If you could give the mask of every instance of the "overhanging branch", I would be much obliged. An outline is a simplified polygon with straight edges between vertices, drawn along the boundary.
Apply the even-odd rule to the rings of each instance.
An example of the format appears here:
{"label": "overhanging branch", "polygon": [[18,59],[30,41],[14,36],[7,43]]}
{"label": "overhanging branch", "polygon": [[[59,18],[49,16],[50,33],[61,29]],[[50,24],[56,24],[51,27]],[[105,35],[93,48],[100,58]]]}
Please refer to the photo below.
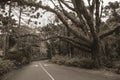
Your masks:
{"label": "overhanging branch", "polygon": [[53,9],[48,6],[45,6],[41,4],[34,3],[30,3],[26,1],[22,1],[25,2],[23,3],[29,6],[31,6],[38,7],[51,12],[57,15],[58,17],[63,23],[71,33],[75,35],[75,36],[88,43],[91,43],[91,41],[87,39],[83,36],[79,35],[81,34],[76,33],[76,31],[72,29],[74,27],[69,24],[68,23],[65,19],[63,15],[59,12]]}
{"label": "overhanging branch", "polygon": [[65,16],[73,22],[76,26],[76,27],[80,27],[85,34],[87,33],[85,29],[84,28],[85,24],[84,26],[83,23],[79,23],[81,22],[77,20],[76,17],[67,12],[63,7],[61,3],[61,0],[58,0],[59,4],[62,9],[63,12]]}
{"label": "overhanging branch", "polygon": [[72,45],[84,51],[90,52],[91,50],[91,45],[89,44],[87,44],[83,42],[78,41],[72,38],[64,36],[53,36],[55,37],[51,37],[46,39],[42,39],[42,41],[51,40],[49,39],[59,38],[60,40],[68,42]]}
{"label": "overhanging branch", "polygon": [[118,25],[117,26],[117,27],[112,30],[109,31],[104,33],[98,37],[101,39],[103,39],[108,36],[113,34],[115,32],[119,30],[120,30],[120,24]]}

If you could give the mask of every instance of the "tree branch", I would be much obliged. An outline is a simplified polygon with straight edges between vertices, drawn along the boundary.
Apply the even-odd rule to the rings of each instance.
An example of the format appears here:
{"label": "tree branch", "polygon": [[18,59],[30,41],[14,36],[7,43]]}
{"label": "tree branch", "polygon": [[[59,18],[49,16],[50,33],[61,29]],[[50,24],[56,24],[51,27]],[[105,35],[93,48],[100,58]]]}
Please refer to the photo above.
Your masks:
{"label": "tree branch", "polygon": [[120,23],[117,27],[112,30],[109,31],[104,33],[105,34],[103,34],[98,37],[101,39],[103,39],[108,36],[113,34],[113,33],[118,31],[119,30],[120,32]]}
{"label": "tree branch", "polygon": [[60,0],[67,8],[73,11],[75,11],[75,9],[71,7],[66,3],[65,4],[64,0]]}
{"label": "tree branch", "polygon": [[74,19],[77,17],[73,16],[64,9],[60,1],[62,0],[58,0],[59,4],[62,9],[63,12],[65,16],[69,19],[78,27],[80,27],[85,34],[87,33],[85,29],[84,28],[85,24],[84,26],[82,22],[81,24],[77,19]]}
{"label": "tree branch", "polygon": [[95,15],[96,21],[96,25],[95,26],[97,33],[100,31],[100,27],[99,29],[100,25],[100,13],[99,15],[100,11],[100,8],[99,10],[100,5],[100,1],[98,0],[96,0],[96,11]]}
{"label": "tree branch", "polygon": [[90,14],[85,6],[84,2],[82,1],[84,0],[72,0],[73,3],[75,7],[77,13],[79,17],[80,20],[81,16],[81,13],[83,15],[86,21],[86,25],[87,24],[89,28],[93,39],[93,43],[98,42],[98,37],[94,27],[95,27],[94,24],[94,20],[92,19],[94,19]]}
{"label": "tree branch", "polygon": [[15,37],[18,38],[19,38],[31,36],[39,38],[39,36],[34,34],[24,34],[26,35],[20,35]]}
{"label": "tree branch", "polygon": [[59,38],[60,40],[68,42],[78,48],[85,51],[90,52],[91,50],[91,45],[87,44],[83,42],[78,41],[72,38],[63,36],[53,36],[55,37],[51,37],[46,39],[42,39],[42,41],[51,40],[49,39]]}
{"label": "tree branch", "polygon": [[63,41],[69,42],[69,43],[77,48],[79,48],[79,49],[87,52],[91,52],[91,44],[88,44],[84,42],[75,40],[75,39],[69,37],[63,36],[56,36],[45,39],[41,39],[38,35],[30,34],[25,34],[27,35],[22,35],[15,38],[19,38],[31,36],[38,38],[40,41],[46,41],[52,39],[56,38],[54,39],[58,38]]}
{"label": "tree branch", "polygon": [[53,0],[50,0],[55,7],[59,10],[61,11],[57,5],[55,4]]}
{"label": "tree branch", "polygon": [[63,15],[59,12],[53,9],[48,6],[44,6],[41,4],[34,3],[30,3],[26,1],[24,1],[24,5],[25,4],[29,6],[31,6],[38,7],[51,12],[57,15],[59,19],[60,19],[70,32],[74,34],[74,35],[82,40],[88,42],[86,43],[91,43],[91,41],[80,35],[81,34],[76,33],[76,31],[72,29],[74,27],[69,24],[68,23],[65,19]]}

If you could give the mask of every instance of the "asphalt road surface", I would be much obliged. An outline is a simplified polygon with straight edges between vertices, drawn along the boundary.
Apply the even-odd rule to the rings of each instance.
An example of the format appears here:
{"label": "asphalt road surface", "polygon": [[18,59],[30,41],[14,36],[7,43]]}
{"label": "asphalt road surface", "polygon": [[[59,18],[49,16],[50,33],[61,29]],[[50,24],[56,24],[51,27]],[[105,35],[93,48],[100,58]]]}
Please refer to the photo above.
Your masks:
{"label": "asphalt road surface", "polygon": [[105,71],[89,70],[82,69],[71,67],[62,66],[50,63],[46,61],[36,61],[38,62],[33,62],[29,65],[25,67],[22,68],[22,69],[15,71],[14,72],[10,74],[5,76],[4,80],[120,80],[120,75],[117,75],[113,73]]}

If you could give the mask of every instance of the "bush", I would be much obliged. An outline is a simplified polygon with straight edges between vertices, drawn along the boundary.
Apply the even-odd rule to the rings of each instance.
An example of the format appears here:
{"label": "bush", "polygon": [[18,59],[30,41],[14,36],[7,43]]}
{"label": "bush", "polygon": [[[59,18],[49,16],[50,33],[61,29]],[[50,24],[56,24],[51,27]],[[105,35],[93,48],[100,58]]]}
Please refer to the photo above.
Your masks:
{"label": "bush", "polygon": [[52,57],[51,61],[54,63],[59,64],[60,64],[60,65],[65,63],[66,59],[65,61],[65,57],[58,55],[54,55],[56,56]]}
{"label": "bush", "polygon": [[91,69],[95,68],[95,66],[94,61],[89,58],[86,58],[82,57],[84,58],[76,57],[71,58],[67,56],[63,56],[57,55],[53,57],[51,61],[57,64],[63,64],[69,66],[81,67],[82,68]]}
{"label": "bush", "polygon": [[82,68],[91,69],[95,68],[95,65],[93,60],[89,58],[81,58],[80,61],[80,67]]}
{"label": "bush", "polygon": [[9,60],[2,60],[1,58],[0,63],[0,76],[1,76],[6,73],[10,71],[15,68],[14,62]]}
{"label": "bush", "polygon": [[92,60],[88,58],[82,58],[74,57],[76,58],[72,58],[67,61],[66,62],[67,65],[72,66],[84,68],[88,69],[92,69],[95,68],[95,64],[94,64],[93,60]]}
{"label": "bush", "polygon": [[69,66],[74,66],[79,67],[80,65],[80,59],[77,57],[73,57],[75,58],[71,58],[65,61],[65,64]]}
{"label": "bush", "polygon": [[120,63],[118,67],[117,67],[115,72],[118,74],[120,74]]}
{"label": "bush", "polygon": [[119,74],[120,74],[120,61],[115,61],[117,62],[114,62],[113,68],[114,68],[116,73]]}

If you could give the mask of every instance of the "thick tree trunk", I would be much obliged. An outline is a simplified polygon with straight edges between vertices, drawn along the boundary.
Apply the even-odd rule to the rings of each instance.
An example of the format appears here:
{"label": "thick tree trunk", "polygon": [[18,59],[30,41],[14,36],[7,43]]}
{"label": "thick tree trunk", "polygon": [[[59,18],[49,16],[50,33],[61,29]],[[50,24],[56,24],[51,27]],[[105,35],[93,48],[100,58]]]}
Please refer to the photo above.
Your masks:
{"label": "thick tree trunk", "polygon": [[92,58],[94,61],[95,66],[96,68],[100,68],[101,67],[100,56],[100,44],[98,39],[97,39],[93,41],[92,52]]}

